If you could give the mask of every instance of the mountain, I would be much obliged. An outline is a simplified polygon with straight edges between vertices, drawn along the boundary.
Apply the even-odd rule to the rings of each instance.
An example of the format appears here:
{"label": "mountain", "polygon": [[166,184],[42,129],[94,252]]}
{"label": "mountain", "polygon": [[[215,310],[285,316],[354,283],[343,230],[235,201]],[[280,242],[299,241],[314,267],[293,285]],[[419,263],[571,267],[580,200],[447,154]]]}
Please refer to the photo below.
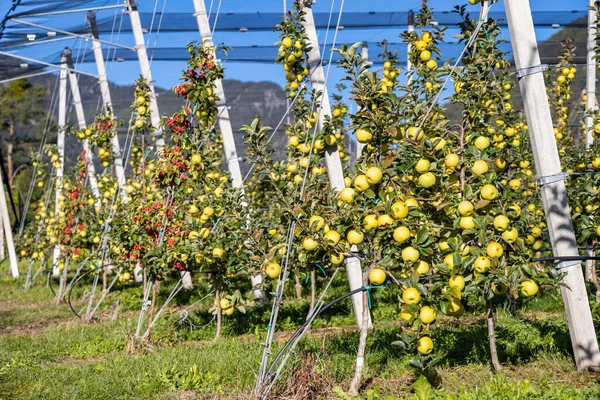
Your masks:
{"label": "mountain", "polygon": [[[587,51],[586,47],[587,37],[587,30],[574,27],[567,27],[557,32],[543,42],[538,44],[541,62],[549,65],[550,69],[559,62],[559,58],[563,51],[561,43],[567,40],[572,40],[576,47],[575,52],[575,60],[577,72],[575,78],[571,83],[572,91],[573,95],[568,106],[571,111],[582,101],[582,93],[586,85],[586,59]],[[455,104],[448,104],[446,107],[446,115],[453,123],[457,123],[461,120],[462,106]],[[513,105],[516,110],[523,110],[522,98],[515,75],[515,83],[512,90],[512,99]],[[547,72],[545,74],[545,80],[547,88],[551,84],[551,80]],[[574,21],[576,24],[588,22],[584,19]]]}
{"label": "mountain", "polygon": [[[243,135],[239,130],[244,125],[249,125],[256,116],[260,117],[264,125],[270,126],[274,128],[278,125],[287,108],[286,95],[282,88],[275,83],[266,81],[260,82],[244,82],[236,80],[224,80],[223,85],[227,104],[230,110],[230,118],[234,134],[239,157],[243,157],[245,149]],[[134,99],[133,95],[134,85],[117,85],[110,82],[110,88],[114,114],[118,120],[122,121],[124,126],[121,130],[120,135],[121,143],[125,142],[126,127],[131,114],[130,107]],[[82,99],[86,123],[91,123],[96,113],[102,106],[98,81],[94,78],[86,75],[79,75],[79,87]],[[168,89],[156,87],[157,100],[160,112],[162,116],[170,115],[181,108],[183,104],[183,99],[177,97],[175,93]],[[47,75],[33,78],[31,80],[46,87],[46,102],[49,110],[52,97],[57,90],[58,80],[56,75]],[[80,147],[74,137],[68,137],[66,145],[66,159],[73,161],[80,151]],[[77,126],[77,121],[74,109],[70,99],[70,91],[68,91],[67,124]],[[286,141],[281,127],[280,134],[273,137],[279,149]],[[243,170],[247,169],[248,165],[244,161]],[[57,116],[54,110],[52,117],[56,120]]]}
{"label": "mountain", "polygon": [[[235,80],[224,80],[224,88],[239,155],[244,156],[243,138],[239,130],[242,125],[248,124],[257,116],[261,116],[263,124],[275,128],[284,114],[287,107],[286,97],[282,87],[272,82],[243,82]],[[571,38],[578,47],[575,52],[578,65],[578,72],[572,84],[574,93],[581,93],[585,85],[585,54],[586,30],[578,28],[564,28],[539,45],[542,62],[552,64],[558,62],[558,57],[562,51],[561,41]],[[80,74],[79,83],[87,123],[91,122],[95,113],[101,106],[99,84],[95,78]],[[111,83],[110,87],[115,115],[126,124],[131,113],[130,106],[133,100],[133,81],[131,85],[118,85]],[[170,115],[180,107],[184,102],[168,89],[157,87],[157,98],[161,115]],[[46,87],[46,105],[49,110],[52,96],[58,83],[57,74],[36,77],[31,80]],[[81,149],[75,138],[71,136],[67,138],[66,152],[67,160],[71,163],[75,160]],[[462,110],[459,105],[447,104],[447,117],[454,122],[460,121]],[[18,68],[18,62],[0,56],[0,77],[11,68]],[[286,143],[286,139],[281,127],[279,132],[274,136],[276,149],[283,149]],[[515,84],[513,90],[513,101],[516,109],[522,109],[522,103],[518,85]],[[68,105],[68,123],[73,125],[77,123],[72,104]],[[17,136],[32,136],[33,128],[18,127]],[[26,163],[28,159],[27,151],[22,151],[14,160],[18,163]],[[574,95],[571,101],[571,107],[575,106],[580,99],[579,95]],[[56,121],[56,104],[52,104],[51,117]],[[55,142],[55,128],[48,139],[50,143]],[[120,137],[121,144],[125,142],[125,135],[121,132]],[[241,169],[247,170],[248,164],[244,162]]]}

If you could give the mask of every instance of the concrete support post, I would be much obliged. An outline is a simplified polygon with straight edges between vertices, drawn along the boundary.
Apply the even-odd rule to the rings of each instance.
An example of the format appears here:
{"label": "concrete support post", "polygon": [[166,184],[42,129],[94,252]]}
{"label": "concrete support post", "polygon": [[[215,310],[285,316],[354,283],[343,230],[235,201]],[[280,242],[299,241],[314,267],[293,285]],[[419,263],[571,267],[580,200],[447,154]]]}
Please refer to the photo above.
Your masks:
{"label": "concrete support post", "polygon": [[160,115],[153,83],[151,70],[146,48],[139,12],[137,6],[137,0],[129,0],[128,8],[132,31],[134,37],[136,50],[140,67],[141,75],[146,79],[150,89],[150,102],[151,122],[155,130],[157,150],[164,146],[165,142],[159,125],[160,119]]}
{"label": "concrete support post", "polygon": [[[92,47],[96,64],[102,99],[106,113],[112,113],[112,103],[103,54],[101,44],[99,40],[99,33],[97,27],[95,14],[93,11],[89,11],[87,16],[90,27],[92,38]],[[124,170],[123,159],[120,147],[119,139],[116,134],[111,140],[111,145],[113,160],[114,171],[117,179],[117,183],[122,202],[126,202],[127,195],[125,191],[126,181]]]}
{"label": "concrete support post", "polygon": [[[519,82],[529,130],[537,174],[540,178],[542,199],[554,256],[579,256],[565,186],[564,179],[554,179],[544,182],[547,178],[560,177],[561,166],[556,141],[553,135],[553,128],[544,79],[541,69],[536,70],[540,65],[540,57],[529,2],[520,0],[504,0],[505,7],[515,61],[516,70],[525,73]],[[579,371],[600,366],[600,354],[580,261],[576,262],[562,262],[559,266],[566,275],[563,280],[564,285],[560,289],[564,302],[576,364]]]}
{"label": "concrete support post", "polygon": [[[227,167],[232,179],[232,186],[240,189],[243,185],[243,180],[232,128],[229,115],[229,111],[226,102],[222,81],[219,78],[215,83],[215,91],[217,110],[217,118],[223,142],[224,157],[226,162]],[[212,34],[208,16],[204,0],[193,0],[194,11],[200,35],[204,44],[208,46],[213,46]],[[258,300],[265,300],[265,294],[263,290],[258,289],[253,291],[254,298]],[[253,286],[257,286],[262,284],[262,276],[259,274],[250,278]]]}
{"label": "concrete support post", "polygon": [[[410,60],[411,43],[407,43],[407,83],[410,84],[412,80],[412,64]],[[414,14],[413,10],[409,10],[408,15],[408,26],[407,31],[410,32],[414,32]]]}
{"label": "concrete support post", "polygon": [[[61,69],[59,75],[59,93],[58,116],[58,129],[57,144],[59,160],[58,161],[59,165],[56,168],[55,197],[55,214],[58,218],[60,212],[59,201],[62,189],[64,168],[64,149],[65,141],[66,119],[67,84],[67,58],[65,53],[61,57]],[[53,252],[53,268],[52,272],[53,276],[59,276],[58,261],[60,257],[60,246],[56,245]]]}
{"label": "concrete support post", "polygon": [[[586,111],[590,113],[596,110],[596,69],[597,65],[595,48],[597,43],[596,39],[597,31],[597,19],[596,0],[589,0],[588,19],[587,52],[586,77]],[[592,116],[588,116],[585,120],[586,128],[586,148],[589,148],[593,143],[593,131],[594,125]]]}
{"label": "concrete support post", "polygon": [[[86,164],[89,181],[93,196],[96,200],[96,207],[101,207],[100,195],[95,170],[92,151],[90,149],[88,139],[84,139],[82,142],[83,149],[85,153]],[[68,74],[72,97],[78,123],[79,129],[86,129],[87,127],[78,84],[78,78],[75,73],[71,69]],[[67,58],[67,66],[73,70],[73,63],[70,49],[66,49],[65,54]]]}
{"label": "concrete support post", "polygon": [[[303,11],[305,15],[303,23],[310,44],[311,50],[308,54],[308,59],[310,70],[310,78],[312,86],[315,90],[322,93],[320,98],[321,108],[318,113],[318,127],[321,128],[325,125],[325,116],[331,116],[331,107],[325,80],[325,76],[321,60],[321,56],[312,9],[306,6]],[[326,149],[325,158],[330,186],[333,190],[340,191],[345,187],[342,165],[336,143]],[[347,275],[351,291],[359,288],[363,285],[361,263],[357,257],[348,257],[345,262]],[[363,305],[363,298],[362,293],[357,293],[352,296],[353,307],[357,325],[360,329],[362,325]]]}
{"label": "concrete support post", "polygon": [[[4,178],[0,172],[0,207],[1,221],[8,250],[9,256],[10,266],[12,277],[15,278],[19,277],[18,262],[15,249],[13,238],[12,230],[4,186]],[[2,247],[4,247],[4,243],[2,243]]]}

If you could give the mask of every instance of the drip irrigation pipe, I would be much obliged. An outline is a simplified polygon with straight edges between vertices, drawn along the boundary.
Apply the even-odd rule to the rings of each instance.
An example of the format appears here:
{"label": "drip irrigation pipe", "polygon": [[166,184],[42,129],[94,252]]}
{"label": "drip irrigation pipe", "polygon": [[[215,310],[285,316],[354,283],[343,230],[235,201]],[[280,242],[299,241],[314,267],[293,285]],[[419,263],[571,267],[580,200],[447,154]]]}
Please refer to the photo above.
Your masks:
{"label": "drip irrigation pipe", "polygon": [[274,378],[274,376],[271,376],[273,368],[282,356],[285,351],[302,332],[312,323],[315,318],[323,313],[336,304],[349,297],[357,293],[369,290],[366,286],[361,286],[361,287],[347,293],[335,299],[321,308],[318,312],[313,313],[304,323],[301,327],[297,329],[287,342],[282,348],[274,359],[269,368],[266,372],[263,380],[263,384],[268,382],[269,378]]}
{"label": "drip irrigation pipe", "polygon": [[77,278],[71,287],[67,294],[67,301],[68,305],[72,312],[75,316],[81,319],[82,318],[75,310],[72,305],[71,300],[71,294],[73,290],[79,281],[89,274],[93,272],[95,272],[101,270],[106,267],[113,266],[112,264],[106,264],[108,265],[101,266],[86,272]]}

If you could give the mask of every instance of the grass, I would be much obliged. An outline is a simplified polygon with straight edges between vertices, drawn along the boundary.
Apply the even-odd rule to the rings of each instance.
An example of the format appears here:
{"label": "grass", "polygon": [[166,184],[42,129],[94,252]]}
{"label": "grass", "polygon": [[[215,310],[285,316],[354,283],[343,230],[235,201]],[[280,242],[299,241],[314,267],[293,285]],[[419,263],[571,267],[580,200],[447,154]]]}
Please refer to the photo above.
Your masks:
{"label": "grass", "polygon": [[[42,283],[29,291],[22,290],[22,281],[0,276],[0,399],[129,399],[228,398],[250,398],[254,385],[269,316],[270,306],[251,308],[245,315],[238,312],[225,320],[223,339],[213,342],[214,325],[199,329],[177,324],[180,319],[176,305],[167,311],[154,328],[152,346],[127,351],[136,322],[141,290],[130,286],[113,294],[120,304],[120,312],[114,321],[107,312],[92,324],[75,318],[65,304],[56,305],[53,294]],[[433,333],[439,364],[436,370],[440,383],[438,387],[421,389],[409,362],[411,357],[391,345],[401,330],[397,307],[396,293],[391,289],[373,294],[373,313],[376,326],[368,338],[364,399],[428,398],[451,399],[557,399],[600,398],[600,391],[593,375],[576,373],[571,357],[570,340],[560,298],[548,293],[520,307],[521,318],[512,317],[507,310],[498,309],[497,338],[500,359],[505,367],[501,373],[493,375],[488,367],[487,332],[480,317],[468,316],[459,320],[442,318]],[[310,334],[301,342],[273,391],[273,398],[309,398],[342,399],[352,377],[358,338],[348,302],[342,302],[328,314],[317,319]],[[308,302],[295,300],[291,292],[281,310],[274,349],[276,353],[293,330],[303,322],[308,308]],[[208,312],[212,299],[206,299],[190,309],[190,321],[203,326],[213,318]],[[191,304],[201,299],[201,290],[182,293],[173,304]],[[343,282],[333,287],[329,297],[338,296],[346,289]],[[166,283],[159,298],[161,302],[168,295],[169,287]],[[84,287],[76,289],[76,299],[81,298]]]}

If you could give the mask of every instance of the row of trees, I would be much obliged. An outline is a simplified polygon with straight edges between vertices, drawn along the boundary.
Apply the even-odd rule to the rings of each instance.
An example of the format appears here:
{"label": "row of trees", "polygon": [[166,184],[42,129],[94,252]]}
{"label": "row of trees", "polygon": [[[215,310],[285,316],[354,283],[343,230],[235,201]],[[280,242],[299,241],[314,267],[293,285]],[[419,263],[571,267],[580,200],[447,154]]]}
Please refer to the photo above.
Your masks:
{"label": "row of trees", "polygon": [[[296,0],[293,9],[277,27],[281,38],[276,62],[282,64],[287,82],[285,89],[292,102],[292,118],[285,130],[289,143],[280,158],[270,143],[270,129],[255,119],[244,128],[252,170],[242,189],[232,187],[230,177],[223,170],[222,145],[214,123],[218,119],[214,84],[225,72],[215,58],[215,49],[196,42],[189,45],[190,60],[175,91],[183,100],[182,109],[160,121],[169,143],[156,150],[150,118],[148,85],[142,78],[137,82],[129,128],[134,134],[126,196],[120,197],[115,180],[109,174],[99,176],[100,203],[85,186],[85,157],[62,187],[55,216],[50,197],[37,203],[36,221],[24,237],[22,250],[33,258],[48,259],[56,245],[61,246],[63,259],[56,264],[92,259],[97,266],[110,262],[125,285],[140,267],[153,286],[152,311],[161,281],[182,271],[198,270],[214,289],[218,338],[222,313],[244,312],[253,303],[249,277],[258,273],[268,278],[263,287],[270,287],[285,266],[297,283],[301,274],[311,276],[311,307],[315,303],[318,284],[315,271],[339,268],[346,257],[361,257],[364,287],[388,283],[400,286],[399,317],[405,321],[396,344],[416,357],[413,364],[425,372],[435,361],[435,336],[431,328],[440,314],[459,319],[467,310],[485,310],[490,337],[490,354],[495,370],[500,368],[494,343],[494,306],[503,301],[515,302],[536,294],[540,285],[557,286],[561,276],[554,268],[532,261],[547,250],[544,217],[536,187],[526,122],[522,113],[512,107],[513,80],[507,55],[498,48],[500,28],[492,18],[485,25],[485,33],[473,37],[477,24],[461,6],[455,10],[463,18],[459,40],[468,48],[452,79],[454,90],[448,101],[463,110],[459,121],[449,121],[437,96],[453,66],[441,62],[440,44],[444,43],[444,29],[433,23],[433,12],[425,4],[417,15],[415,31],[402,34],[403,41],[410,43],[411,81],[400,85],[397,56],[381,44],[383,68],[375,71],[360,53],[360,44],[337,48],[356,113],[338,97],[321,130],[317,128],[322,93],[310,88],[307,57],[311,45],[302,22],[310,1]],[[571,48],[567,46],[560,65],[550,74],[554,82],[549,91],[556,117],[556,135],[567,170],[583,174],[570,183],[575,219],[582,244],[595,240],[598,206],[583,193],[597,191],[596,175],[589,174],[600,166],[596,144],[586,150],[570,131],[569,110],[565,106],[574,74]],[[354,166],[344,165],[346,187],[339,191],[330,190],[324,157],[334,149],[345,152],[349,131],[364,147]],[[88,129],[75,133],[81,139],[88,139],[103,162],[110,163],[109,139],[116,134],[116,122],[110,116],[99,116]],[[364,359],[369,318],[363,318],[358,358]],[[363,366],[359,362],[351,391],[358,392]],[[364,316],[369,311],[366,291]],[[53,147],[47,149],[53,163]]]}

